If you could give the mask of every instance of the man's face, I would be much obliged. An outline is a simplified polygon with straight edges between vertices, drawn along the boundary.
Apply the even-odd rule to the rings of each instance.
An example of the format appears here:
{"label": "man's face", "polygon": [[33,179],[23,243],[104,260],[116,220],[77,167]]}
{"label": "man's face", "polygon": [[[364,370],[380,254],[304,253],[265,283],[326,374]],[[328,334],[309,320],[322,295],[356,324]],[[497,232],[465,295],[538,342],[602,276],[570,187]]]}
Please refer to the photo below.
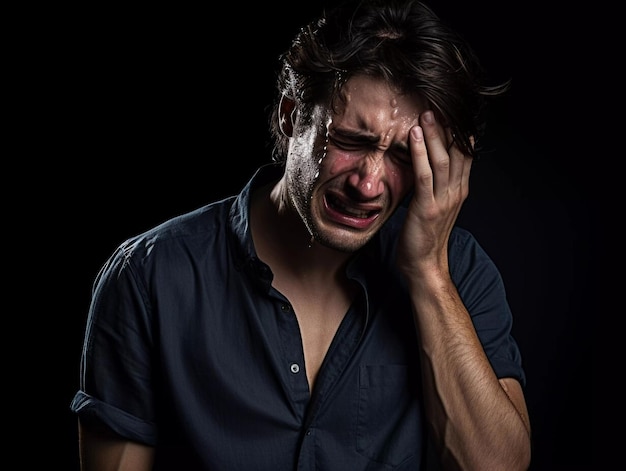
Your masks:
{"label": "man's face", "polygon": [[291,202],[317,242],[338,250],[350,252],[362,247],[381,227],[413,186],[414,180],[409,144],[409,131],[418,121],[420,112],[425,111],[422,101],[414,95],[402,95],[391,89],[385,81],[365,76],[355,76],[346,83],[343,90],[344,100],[339,100],[335,110],[320,106],[314,109],[311,123],[302,123],[297,117],[286,163],[286,179]]}

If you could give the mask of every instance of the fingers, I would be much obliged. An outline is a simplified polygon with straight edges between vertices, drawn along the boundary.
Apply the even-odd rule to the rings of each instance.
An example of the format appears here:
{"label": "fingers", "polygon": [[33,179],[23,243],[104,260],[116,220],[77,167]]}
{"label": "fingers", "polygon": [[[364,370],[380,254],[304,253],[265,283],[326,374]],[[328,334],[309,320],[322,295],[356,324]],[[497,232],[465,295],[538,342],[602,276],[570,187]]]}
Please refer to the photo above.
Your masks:
{"label": "fingers", "polygon": [[423,134],[423,128],[419,126],[414,126],[411,130],[410,149],[413,159],[413,165],[415,177],[415,186],[417,195],[432,195],[433,191],[433,173],[429,161],[428,153]]}
{"label": "fingers", "polygon": [[411,134],[412,138],[410,143],[411,151],[414,157],[414,166],[416,182],[416,190],[420,191],[422,195],[430,194],[436,199],[453,196],[455,200],[464,200],[469,190],[469,178],[472,160],[470,156],[465,156],[454,143],[451,134],[436,122],[432,111],[427,111],[420,116],[420,125],[413,128]]}

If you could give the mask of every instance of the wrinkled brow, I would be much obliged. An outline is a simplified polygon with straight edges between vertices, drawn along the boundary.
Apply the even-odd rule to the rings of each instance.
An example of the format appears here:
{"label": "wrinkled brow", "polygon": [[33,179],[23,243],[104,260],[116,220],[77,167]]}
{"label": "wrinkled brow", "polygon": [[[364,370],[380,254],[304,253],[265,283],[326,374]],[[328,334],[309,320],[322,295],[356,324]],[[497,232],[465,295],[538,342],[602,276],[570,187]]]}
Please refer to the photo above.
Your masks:
{"label": "wrinkled brow", "polygon": [[[380,141],[380,137],[376,134],[367,132],[362,130],[353,130],[334,128],[333,133],[339,137],[345,138],[357,142],[372,146],[377,146]],[[408,143],[399,141],[393,141],[389,147],[392,152],[402,154],[409,155],[410,153]]]}

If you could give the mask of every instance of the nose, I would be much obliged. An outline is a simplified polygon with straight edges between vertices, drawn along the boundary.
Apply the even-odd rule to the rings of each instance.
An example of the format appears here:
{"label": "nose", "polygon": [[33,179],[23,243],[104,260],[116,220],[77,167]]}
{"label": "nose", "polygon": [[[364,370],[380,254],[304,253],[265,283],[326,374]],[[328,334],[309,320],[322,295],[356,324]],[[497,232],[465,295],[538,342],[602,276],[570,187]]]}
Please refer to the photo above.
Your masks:
{"label": "nose", "polygon": [[382,194],[384,187],[383,181],[384,171],[383,157],[374,154],[363,157],[348,179],[348,184],[355,189],[360,198],[367,199],[372,199]]}

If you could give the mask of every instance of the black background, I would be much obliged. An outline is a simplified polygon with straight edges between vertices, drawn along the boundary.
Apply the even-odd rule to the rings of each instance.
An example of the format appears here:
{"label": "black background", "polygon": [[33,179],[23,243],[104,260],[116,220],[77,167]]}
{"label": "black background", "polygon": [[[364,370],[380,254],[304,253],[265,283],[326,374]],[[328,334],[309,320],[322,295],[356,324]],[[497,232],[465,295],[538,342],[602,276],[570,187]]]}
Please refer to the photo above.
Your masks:
{"label": "black background", "polygon": [[[53,290],[45,301],[50,310],[50,344],[35,376],[54,376],[43,392],[54,391],[50,408],[56,415],[38,431],[54,443],[49,460],[67,470],[78,470],[76,420],[68,406],[78,385],[79,359],[92,282],[99,268],[119,242],[171,217],[238,191],[258,165],[268,162],[267,106],[271,103],[278,57],[296,31],[330,0],[302,3],[281,0],[246,6],[235,3],[217,6],[151,5],[144,7],[99,3],[55,13],[61,17],[40,47],[42,68],[49,80],[40,92],[45,105],[41,120],[48,122],[48,145],[56,154],[39,166],[39,175],[52,187],[33,209],[33,216],[46,215],[53,247],[41,247],[50,259],[40,275]],[[577,162],[583,157],[574,142],[585,132],[579,117],[580,99],[568,92],[577,68],[572,45],[574,31],[568,31],[569,11],[552,3],[433,0],[429,3],[472,42],[494,80],[513,78],[511,94],[493,104],[486,142],[491,150],[474,164],[470,194],[458,221],[474,233],[501,270],[515,319],[514,332],[523,353],[528,382],[526,392],[533,431],[534,456],[531,470],[596,469],[592,456],[592,251],[596,230],[589,186]]]}

